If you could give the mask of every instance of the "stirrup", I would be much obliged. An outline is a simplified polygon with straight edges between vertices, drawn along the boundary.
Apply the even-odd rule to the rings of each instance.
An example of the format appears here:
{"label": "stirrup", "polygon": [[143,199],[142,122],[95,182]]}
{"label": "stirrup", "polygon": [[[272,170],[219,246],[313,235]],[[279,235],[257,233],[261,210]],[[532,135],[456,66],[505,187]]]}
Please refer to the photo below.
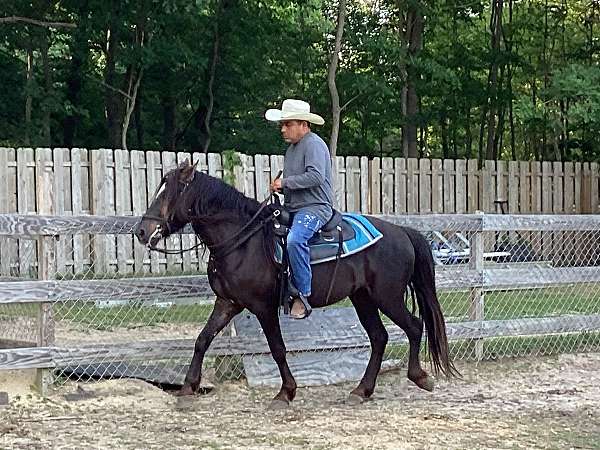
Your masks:
{"label": "stirrup", "polygon": [[[308,302],[307,298],[303,294],[298,293],[298,294],[291,297],[290,313],[289,314],[291,318],[298,320],[308,318],[312,312],[312,308]],[[294,315],[292,312],[293,304],[296,299],[300,300],[304,308],[304,314],[301,316]]]}

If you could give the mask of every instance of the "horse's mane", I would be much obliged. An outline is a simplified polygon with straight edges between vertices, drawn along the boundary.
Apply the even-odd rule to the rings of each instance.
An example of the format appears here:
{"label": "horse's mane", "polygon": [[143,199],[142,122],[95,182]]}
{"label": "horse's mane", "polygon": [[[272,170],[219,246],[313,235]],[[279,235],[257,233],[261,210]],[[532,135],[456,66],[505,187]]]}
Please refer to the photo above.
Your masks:
{"label": "horse's mane", "polygon": [[[193,179],[188,185],[184,194],[187,198],[193,198],[193,205],[186,215],[191,215],[196,219],[211,221],[215,219],[226,218],[231,220],[238,218],[242,221],[250,219],[258,210],[260,205],[257,201],[246,196],[220,179],[195,170]],[[182,168],[176,168],[171,176],[167,177],[167,187],[166,191],[168,204],[174,204],[177,193],[177,185]],[[178,202],[183,204],[188,202]]]}

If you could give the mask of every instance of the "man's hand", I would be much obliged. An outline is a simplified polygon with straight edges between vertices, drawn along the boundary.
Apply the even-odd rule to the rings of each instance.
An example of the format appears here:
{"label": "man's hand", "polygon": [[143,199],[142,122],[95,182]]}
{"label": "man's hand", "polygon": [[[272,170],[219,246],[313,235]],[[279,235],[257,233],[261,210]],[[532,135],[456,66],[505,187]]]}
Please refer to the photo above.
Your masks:
{"label": "man's hand", "polygon": [[280,178],[276,178],[270,185],[270,191],[273,192],[277,192],[281,191],[282,187],[282,179]]}

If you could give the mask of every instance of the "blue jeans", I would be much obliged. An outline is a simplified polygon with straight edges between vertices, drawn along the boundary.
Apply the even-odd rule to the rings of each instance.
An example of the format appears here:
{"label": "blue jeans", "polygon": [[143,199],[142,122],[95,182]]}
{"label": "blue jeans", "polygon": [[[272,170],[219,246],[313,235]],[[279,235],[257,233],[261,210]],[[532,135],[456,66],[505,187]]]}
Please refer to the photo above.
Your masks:
{"label": "blue jeans", "polygon": [[321,221],[314,215],[302,210],[295,214],[292,225],[287,237],[287,247],[290,267],[292,272],[292,281],[294,286],[300,293],[306,297],[310,296],[311,292],[311,283],[312,275],[310,263],[310,253],[308,241],[322,226]]}

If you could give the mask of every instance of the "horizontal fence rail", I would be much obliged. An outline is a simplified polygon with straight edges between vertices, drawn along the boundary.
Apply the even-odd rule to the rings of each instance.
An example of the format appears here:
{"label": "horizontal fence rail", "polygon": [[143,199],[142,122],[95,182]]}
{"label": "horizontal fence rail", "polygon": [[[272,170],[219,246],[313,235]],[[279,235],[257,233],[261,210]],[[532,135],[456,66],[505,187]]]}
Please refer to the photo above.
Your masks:
{"label": "horizontal fence rail", "polygon": [[[172,299],[195,297],[202,303],[206,303],[206,299],[214,297],[206,275],[175,277],[87,280],[43,281],[12,281],[0,283],[0,304],[51,303],[61,303],[73,301],[86,302],[93,302],[118,299],[125,300],[167,295]],[[455,269],[439,268],[436,273],[436,286],[439,291],[465,290],[476,287],[484,287],[489,290],[528,288],[577,283],[600,282],[600,267],[576,267],[569,268],[487,269],[483,275],[476,270],[467,268]]]}
{"label": "horizontal fence rail", "polygon": [[[416,215],[391,215],[373,214],[373,216],[397,225],[410,227],[422,232],[441,230],[459,229],[463,231],[576,231],[595,230],[600,224],[600,215],[502,215],[482,214],[438,214]],[[33,237],[46,236],[58,236],[64,234],[131,234],[142,217],[118,216],[82,216],[66,217],[31,215],[0,214],[0,235],[16,237],[29,236]],[[193,233],[192,228],[188,226],[178,234]]]}
{"label": "horizontal fence rail", "polygon": [[[130,216],[80,216],[24,215],[2,214],[0,218],[0,235],[5,248],[21,249],[14,241],[26,238],[30,243],[27,265],[35,268],[31,277],[7,277],[0,285],[0,343],[13,348],[0,350],[0,369],[51,369],[59,374],[83,376],[87,373],[105,373],[115,366],[127,366],[172,383],[179,382],[193,351],[195,338],[212,305],[213,297],[206,275],[182,273],[158,276],[150,270],[135,272],[101,272],[92,267],[80,278],[58,276],[59,245],[64,236],[92,236],[87,245],[93,246],[95,238],[113,235],[117,246],[121,238],[129,238],[139,218]],[[480,359],[536,352],[568,351],[600,348],[600,215],[496,215],[478,214],[376,215],[393,223],[418,229],[429,239],[436,262],[436,281],[447,320],[448,335],[456,357]],[[356,326],[344,327],[329,335],[283,332],[289,352],[346,352],[369,347],[368,337],[356,321]],[[214,367],[230,366],[233,356],[237,368],[269,352],[263,335],[233,335],[229,332],[216,338],[208,354]],[[390,357],[404,364],[406,340],[404,333],[394,325],[386,323],[389,336]],[[179,239],[193,239],[188,229],[182,232]],[[141,245],[135,243],[145,259],[150,258]],[[539,339],[558,339],[540,343]]]}
{"label": "horizontal fence rail", "polygon": [[[113,345],[87,345],[70,348],[45,347],[41,348],[24,348],[7,351],[0,351],[0,369],[8,369],[51,368],[58,369],[66,367],[91,365],[100,361],[140,361],[152,359],[180,358],[185,359],[190,357],[194,349],[195,339],[162,341],[144,341]],[[600,314],[575,317],[568,317],[558,320],[554,318],[543,318],[462,323],[448,323],[447,332],[449,341],[463,341],[467,339],[480,339],[504,337],[530,336],[551,334],[600,331]],[[371,345],[368,336],[361,329],[351,333],[340,333],[335,336],[323,338],[303,335],[288,335],[286,341],[287,352],[328,351],[357,348],[367,348]],[[219,336],[213,342],[207,352],[207,356],[258,355],[268,355],[270,352],[266,338],[262,336]],[[388,345],[409,344],[406,336],[398,327],[386,326],[389,336]]]}

